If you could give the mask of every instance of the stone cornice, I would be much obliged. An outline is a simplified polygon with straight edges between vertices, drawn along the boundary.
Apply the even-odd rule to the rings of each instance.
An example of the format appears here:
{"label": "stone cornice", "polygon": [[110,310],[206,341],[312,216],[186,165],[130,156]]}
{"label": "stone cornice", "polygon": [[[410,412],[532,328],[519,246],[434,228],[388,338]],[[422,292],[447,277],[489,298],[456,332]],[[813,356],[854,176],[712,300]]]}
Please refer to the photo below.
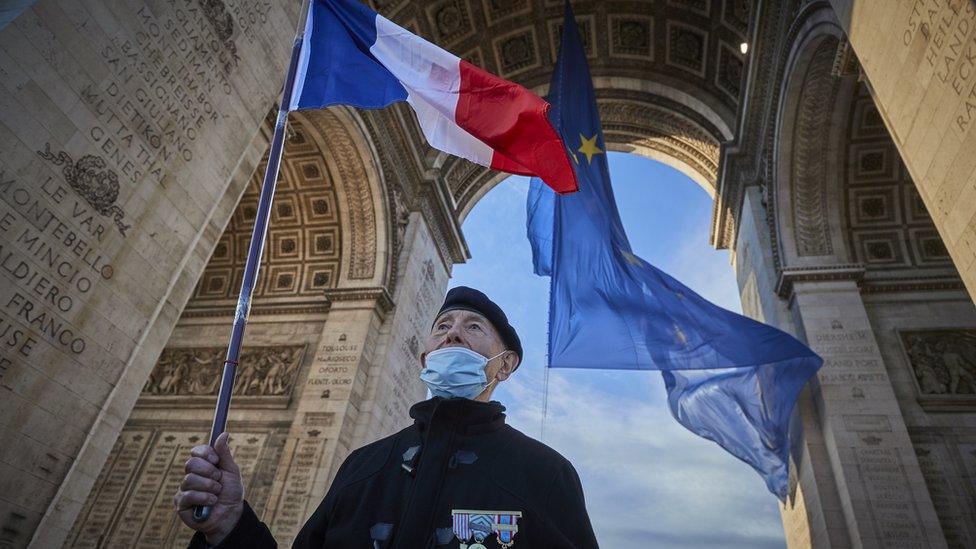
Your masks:
{"label": "stone cornice", "polygon": [[917,276],[919,277],[877,279],[873,277],[864,280],[861,285],[862,293],[876,294],[881,293],[892,293],[926,291],[953,291],[960,290],[965,291],[965,285],[959,277],[945,276],[941,277],[933,276]]}
{"label": "stone cornice", "polygon": [[429,169],[424,180],[424,190],[420,198],[420,206],[429,224],[442,259],[445,263],[445,267],[450,270],[452,264],[461,263],[470,257],[470,253],[462,232],[459,217],[456,212],[456,205],[448,183],[443,176],[440,169]]}
{"label": "stone cornice", "polygon": [[[272,300],[264,299],[252,301],[250,312],[250,317],[277,315],[312,315],[328,313],[330,304],[319,299],[302,299],[294,300],[285,298],[280,300]],[[236,310],[236,300],[223,300],[208,302],[197,300],[189,303],[181,316],[181,320],[188,319],[233,317]]]}
{"label": "stone cornice", "polygon": [[780,271],[775,290],[780,297],[788,300],[792,298],[795,282],[818,282],[831,281],[852,280],[860,284],[866,272],[864,266],[859,264],[843,264],[826,266],[785,269]]}
{"label": "stone cornice", "polygon": [[392,311],[395,305],[391,296],[386,288],[378,287],[363,287],[361,288],[336,288],[323,291],[323,296],[328,304],[331,306],[336,302],[361,301],[370,301],[374,302],[377,309],[383,316]]}

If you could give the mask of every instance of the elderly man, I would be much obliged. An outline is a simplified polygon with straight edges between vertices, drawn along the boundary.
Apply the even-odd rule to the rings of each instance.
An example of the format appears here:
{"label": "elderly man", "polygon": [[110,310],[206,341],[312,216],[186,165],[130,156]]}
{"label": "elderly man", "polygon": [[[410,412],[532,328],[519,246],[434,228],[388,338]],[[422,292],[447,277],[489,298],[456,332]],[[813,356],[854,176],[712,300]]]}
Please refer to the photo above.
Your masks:
{"label": "elderly man", "polygon": [[[554,450],[505,424],[505,407],[489,398],[496,387],[516,370],[523,356],[520,340],[501,309],[480,291],[460,286],[449,291],[432,327],[420,360],[424,367],[420,375],[434,397],[410,408],[414,424],[397,433],[356,450],[343,463],[324,499],[299,533],[293,547],[339,549],[360,547],[418,549],[439,547],[469,549],[518,546],[529,548],[591,548],[597,545],[585,507],[580,481],[572,465]],[[213,445],[194,447],[185,468],[187,473],[174,499],[179,518],[198,533],[191,540],[190,548],[264,548],[277,546],[267,526],[259,520],[244,499],[240,472],[232,457],[225,433]],[[213,506],[209,520],[197,524],[191,516],[196,505]]]}

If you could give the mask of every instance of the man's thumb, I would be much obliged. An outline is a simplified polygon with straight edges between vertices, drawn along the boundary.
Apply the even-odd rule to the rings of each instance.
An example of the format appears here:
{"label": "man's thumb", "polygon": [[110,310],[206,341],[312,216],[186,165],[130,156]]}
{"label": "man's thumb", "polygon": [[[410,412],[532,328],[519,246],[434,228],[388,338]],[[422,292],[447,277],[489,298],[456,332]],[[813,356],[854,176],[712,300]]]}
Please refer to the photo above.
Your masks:
{"label": "man's thumb", "polygon": [[239,470],[233,458],[229,444],[229,433],[225,432],[218,436],[213,447],[217,454],[219,459],[219,468],[232,473],[239,473]]}

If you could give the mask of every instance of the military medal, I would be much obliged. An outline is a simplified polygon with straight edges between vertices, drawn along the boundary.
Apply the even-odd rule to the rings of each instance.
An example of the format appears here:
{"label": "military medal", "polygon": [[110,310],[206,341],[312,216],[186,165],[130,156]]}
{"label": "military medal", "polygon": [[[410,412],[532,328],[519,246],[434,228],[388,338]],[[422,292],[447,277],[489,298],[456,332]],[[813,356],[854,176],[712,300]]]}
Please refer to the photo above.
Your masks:
{"label": "military medal", "polygon": [[452,510],[453,531],[460,543],[460,549],[486,549],[484,542],[493,532],[500,546],[506,549],[514,544],[514,538],[518,530],[517,521],[522,515],[520,511]]}
{"label": "military medal", "polygon": [[517,532],[517,521],[521,514],[519,511],[514,513],[502,513],[496,515],[494,532],[497,534],[497,540],[500,546],[505,549],[514,544],[514,537]]}

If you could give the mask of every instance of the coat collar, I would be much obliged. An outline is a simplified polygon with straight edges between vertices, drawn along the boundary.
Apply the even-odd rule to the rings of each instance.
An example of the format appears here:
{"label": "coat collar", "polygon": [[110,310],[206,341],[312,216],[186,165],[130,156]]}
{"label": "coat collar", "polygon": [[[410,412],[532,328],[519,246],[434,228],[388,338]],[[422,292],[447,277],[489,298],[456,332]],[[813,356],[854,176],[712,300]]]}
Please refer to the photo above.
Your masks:
{"label": "coat collar", "polygon": [[434,397],[428,400],[420,402],[411,407],[409,414],[414,420],[419,429],[423,431],[432,424],[454,424],[461,432],[472,434],[496,430],[505,424],[505,407],[500,403],[496,401],[485,403],[461,398],[445,399],[438,397]]}

